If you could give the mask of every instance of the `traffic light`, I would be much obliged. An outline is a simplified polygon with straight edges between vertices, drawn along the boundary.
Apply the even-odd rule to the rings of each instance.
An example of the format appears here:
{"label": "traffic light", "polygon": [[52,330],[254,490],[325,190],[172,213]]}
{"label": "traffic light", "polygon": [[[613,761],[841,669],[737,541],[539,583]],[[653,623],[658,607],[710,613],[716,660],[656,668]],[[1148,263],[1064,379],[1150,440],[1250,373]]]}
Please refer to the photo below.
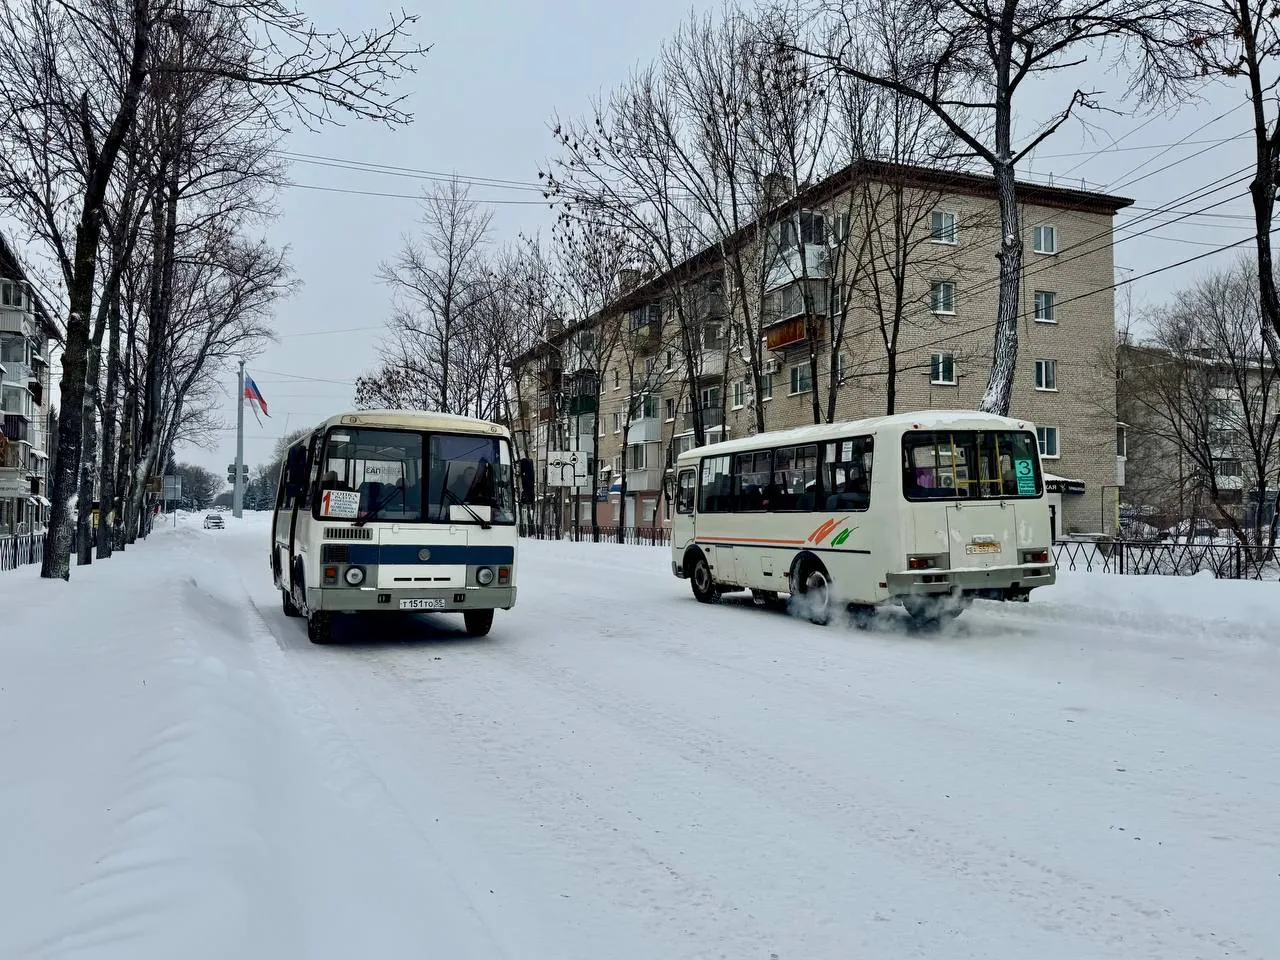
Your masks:
{"label": "traffic light", "polygon": [[[250,474],[250,467],[246,464],[242,466],[241,480],[242,478],[242,485],[247,486],[249,482]],[[233,485],[235,484],[235,463],[227,465],[227,481]]]}

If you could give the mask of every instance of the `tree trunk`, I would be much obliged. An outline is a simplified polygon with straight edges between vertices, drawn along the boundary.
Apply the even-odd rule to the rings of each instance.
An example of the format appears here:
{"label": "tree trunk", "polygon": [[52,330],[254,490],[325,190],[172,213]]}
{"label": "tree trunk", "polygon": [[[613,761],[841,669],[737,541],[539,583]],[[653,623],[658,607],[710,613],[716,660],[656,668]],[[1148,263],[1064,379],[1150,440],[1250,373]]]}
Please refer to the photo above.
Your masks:
{"label": "tree trunk", "polygon": [[981,405],[982,412],[1008,416],[1018,355],[1018,317],[1022,253],[1019,212],[1016,193],[1015,171],[1006,151],[1002,154],[1003,162],[997,163],[994,169],[1001,220],[1002,240],[999,255],[999,295],[992,365],[986,390]]}
{"label": "tree trunk", "polygon": [[[625,531],[627,511],[627,489],[628,445],[630,422],[630,414],[624,422],[621,437],[621,448],[622,452],[621,465],[619,512],[617,543],[625,543]],[[700,422],[701,417],[695,413],[695,423]]]}
{"label": "tree trunk", "polygon": [[137,399],[138,376],[135,363],[136,353],[136,317],[131,312],[125,354],[121,361],[122,381],[126,363],[129,374],[125,391],[125,404],[121,425],[121,447],[116,486],[121,505],[117,521],[115,548],[123,550],[133,541],[131,533],[134,521],[133,505],[134,473],[136,466],[138,404]]}
{"label": "tree trunk", "polygon": [[[77,506],[77,564],[90,565],[93,559],[94,533],[92,519],[93,496],[99,454],[97,412],[100,398],[101,350],[107,323],[108,304],[111,296],[108,289],[99,303],[88,359],[83,407],[82,439],[83,443],[81,457]],[[99,524],[105,523],[105,508],[99,508]],[[108,287],[114,286],[115,276],[108,279]]]}
{"label": "tree trunk", "polygon": [[[591,522],[592,542],[598,543],[600,536],[598,510],[597,490],[600,472],[599,457],[599,438],[601,421],[600,402],[601,391],[598,386],[595,396],[595,427],[592,440],[592,459],[595,469],[595,474],[591,480]],[[603,370],[599,370],[598,384],[602,383]]]}
{"label": "tree trunk", "polygon": [[90,341],[89,317],[92,312],[97,251],[101,228],[100,209],[96,206],[86,209],[77,228],[73,277],[70,289],[66,344],[61,363],[60,402],[57,441],[57,463],[54,472],[53,494],[47,547],[43,556],[41,576],[45,578],[69,580],[73,533],[71,505],[77,491],[79,463],[82,450],[86,377]]}
{"label": "tree trunk", "polygon": [[106,393],[103,414],[103,432],[99,524],[97,540],[97,555],[100,560],[110,558],[113,552],[118,516],[115,506],[116,488],[116,447],[118,440],[117,418],[120,375],[120,293],[118,287],[111,291],[109,321]]}

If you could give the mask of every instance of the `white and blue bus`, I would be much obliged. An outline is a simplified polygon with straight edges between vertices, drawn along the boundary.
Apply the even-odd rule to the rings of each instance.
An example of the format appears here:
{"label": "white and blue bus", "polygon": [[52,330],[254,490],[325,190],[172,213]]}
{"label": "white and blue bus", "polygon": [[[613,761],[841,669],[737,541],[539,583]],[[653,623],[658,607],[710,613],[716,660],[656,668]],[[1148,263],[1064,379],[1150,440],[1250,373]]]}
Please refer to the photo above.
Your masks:
{"label": "white and blue bus", "polygon": [[696,599],[711,603],[722,593],[748,589],[761,601],[775,601],[786,594],[802,614],[825,624],[838,601],[863,617],[886,603],[902,604],[913,619],[929,621],[959,613],[974,597],[1025,601],[1032,590],[1055,582],[1050,519],[1035,427],[1030,422],[969,411],[934,410],[765,433],[697,448],[679,456],[670,481],[676,508],[672,542],[672,572],[690,580]]}
{"label": "white and blue bus", "polygon": [[312,642],[330,643],[334,615],[432,611],[462,613],[468,634],[481,637],[490,631],[495,611],[515,606],[517,563],[517,480],[522,503],[532,500],[533,464],[514,460],[509,431],[496,423],[439,413],[400,411],[359,411],[332,416],[289,449],[279,484],[273,522],[271,565],[286,615],[305,617]]}

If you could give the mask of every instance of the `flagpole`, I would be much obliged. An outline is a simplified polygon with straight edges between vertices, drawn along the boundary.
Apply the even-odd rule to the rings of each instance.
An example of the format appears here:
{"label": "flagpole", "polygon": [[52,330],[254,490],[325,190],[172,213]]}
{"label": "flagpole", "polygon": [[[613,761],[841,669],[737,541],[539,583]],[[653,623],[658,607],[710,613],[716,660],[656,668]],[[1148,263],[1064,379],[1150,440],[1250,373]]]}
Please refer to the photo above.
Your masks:
{"label": "flagpole", "polygon": [[242,358],[239,364],[237,401],[237,448],[235,466],[233,490],[233,517],[242,518],[244,489],[243,482],[244,447],[244,418],[243,413],[245,397],[245,362]]}

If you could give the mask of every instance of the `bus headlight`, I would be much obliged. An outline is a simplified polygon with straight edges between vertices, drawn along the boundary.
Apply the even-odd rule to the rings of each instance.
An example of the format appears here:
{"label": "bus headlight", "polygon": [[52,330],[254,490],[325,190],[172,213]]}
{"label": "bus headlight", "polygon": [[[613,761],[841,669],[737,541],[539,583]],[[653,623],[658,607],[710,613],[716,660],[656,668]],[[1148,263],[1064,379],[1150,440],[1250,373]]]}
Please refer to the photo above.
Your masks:
{"label": "bus headlight", "polygon": [[478,583],[482,586],[488,586],[493,583],[495,576],[494,570],[489,567],[482,567],[477,570],[476,577]]}
{"label": "bus headlight", "polygon": [[360,585],[364,582],[366,574],[364,568],[357,566],[351,566],[345,571],[344,578],[348,585],[355,587]]}

